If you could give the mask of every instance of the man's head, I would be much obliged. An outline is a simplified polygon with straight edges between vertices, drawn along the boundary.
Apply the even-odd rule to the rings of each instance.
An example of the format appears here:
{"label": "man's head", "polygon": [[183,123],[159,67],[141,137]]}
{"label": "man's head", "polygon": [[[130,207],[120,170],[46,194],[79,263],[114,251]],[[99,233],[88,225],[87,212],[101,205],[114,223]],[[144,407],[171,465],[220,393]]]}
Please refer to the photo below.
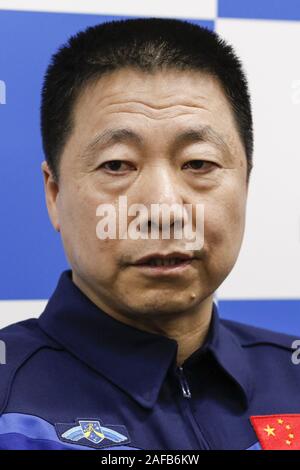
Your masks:
{"label": "man's head", "polygon": [[[102,24],[75,35],[54,56],[46,74],[42,96],[41,118],[43,142],[46,158],[43,167],[48,209],[54,227],[61,231],[64,247],[75,277],[94,296],[100,297],[107,311],[119,310],[130,316],[181,313],[194,307],[214,292],[232,269],[238,255],[243,235],[248,181],[252,165],[253,142],[251,109],[246,80],[240,63],[232,49],[214,33],[186,22],[158,19],[139,19]],[[148,207],[152,204],[205,204],[204,246],[199,253],[188,253],[197,257],[190,266],[176,276],[152,277],[133,264],[140,258],[150,253],[182,252],[182,242],[173,238],[165,240],[98,239],[96,235],[96,209],[99,204],[117,205],[119,196],[127,196],[128,205],[139,203]]]}

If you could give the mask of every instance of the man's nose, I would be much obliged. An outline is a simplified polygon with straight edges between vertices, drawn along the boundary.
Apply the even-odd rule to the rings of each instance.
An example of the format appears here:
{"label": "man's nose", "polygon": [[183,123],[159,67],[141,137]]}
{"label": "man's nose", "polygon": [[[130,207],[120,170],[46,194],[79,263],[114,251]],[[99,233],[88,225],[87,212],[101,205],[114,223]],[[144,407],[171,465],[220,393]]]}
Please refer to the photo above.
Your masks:
{"label": "man's nose", "polygon": [[139,201],[146,205],[149,204],[182,204],[182,189],[180,181],[173,168],[169,168],[168,164],[163,165],[153,165],[145,175],[141,178],[139,190],[141,191]]}
{"label": "man's nose", "polygon": [[148,220],[143,220],[143,225],[159,224],[159,230],[166,229],[165,225],[172,227],[175,223],[183,227],[184,216],[183,197],[183,189],[180,181],[173,170],[166,165],[162,166],[156,166],[152,166],[150,171],[141,178],[139,187],[137,189],[136,200],[139,204],[143,204],[147,209],[148,215]]}

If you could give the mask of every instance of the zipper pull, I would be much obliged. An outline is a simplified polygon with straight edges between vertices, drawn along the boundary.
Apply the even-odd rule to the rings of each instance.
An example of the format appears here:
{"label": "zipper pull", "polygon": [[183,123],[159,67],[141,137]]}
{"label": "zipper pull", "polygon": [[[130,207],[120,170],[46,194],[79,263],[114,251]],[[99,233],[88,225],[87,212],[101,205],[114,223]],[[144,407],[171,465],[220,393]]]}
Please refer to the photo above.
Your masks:
{"label": "zipper pull", "polygon": [[183,368],[182,366],[178,366],[179,378],[180,383],[182,392],[184,397],[187,398],[191,398],[191,394],[187,380],[184,374]]}

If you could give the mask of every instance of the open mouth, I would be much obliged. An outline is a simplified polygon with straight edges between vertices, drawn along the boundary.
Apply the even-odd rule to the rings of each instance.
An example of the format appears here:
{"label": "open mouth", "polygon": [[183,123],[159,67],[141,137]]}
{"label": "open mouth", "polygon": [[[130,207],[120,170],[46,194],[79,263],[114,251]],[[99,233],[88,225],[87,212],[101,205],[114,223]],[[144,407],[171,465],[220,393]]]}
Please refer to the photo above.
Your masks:
{"label": "open mouth", "polygon": [[165,276],[183,274],[186,270],[190,269],[190,266],[195,259],[191,254],[183,253],[174,251],[173,253],[164,254],[162,253],[155,253],[149,254],[141,258],[136,262],[132,265],[146,275],[155,276],[167,275]]}
{"label": "open mouth", "polygon": [[158,258],[153,258],[149,260],[148,261],[148,262],[142,264],[143,266],[160,267],[171,267],[180,266],[191,262],[191,259],[173,258],[166,259]]}
{"label": "open mouth", "polygon": [[143,261],[142,263],[140,262],[134,266],[146,274],[151,275],[160,275],[158,276],[167,275],[178,275],[188,270],[194,258],[177,258],[179,257],[159,258],[153,257]]}

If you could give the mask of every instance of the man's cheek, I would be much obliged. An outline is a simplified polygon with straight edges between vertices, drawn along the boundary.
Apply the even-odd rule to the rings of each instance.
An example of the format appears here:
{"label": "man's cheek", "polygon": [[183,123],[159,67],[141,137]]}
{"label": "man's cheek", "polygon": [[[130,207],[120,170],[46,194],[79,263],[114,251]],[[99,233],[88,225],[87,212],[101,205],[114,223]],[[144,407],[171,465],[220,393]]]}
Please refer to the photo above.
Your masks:
{"label": "man's cheek", "polygon": [[215,248],[222,245],[226,239],[226,232],[228,232],[228,222],[223,211],[220,210],[216,211],[209,211],[211,212],[206,211],[205,217],[204,230],[204,249],[206,248],[210,249]]}

